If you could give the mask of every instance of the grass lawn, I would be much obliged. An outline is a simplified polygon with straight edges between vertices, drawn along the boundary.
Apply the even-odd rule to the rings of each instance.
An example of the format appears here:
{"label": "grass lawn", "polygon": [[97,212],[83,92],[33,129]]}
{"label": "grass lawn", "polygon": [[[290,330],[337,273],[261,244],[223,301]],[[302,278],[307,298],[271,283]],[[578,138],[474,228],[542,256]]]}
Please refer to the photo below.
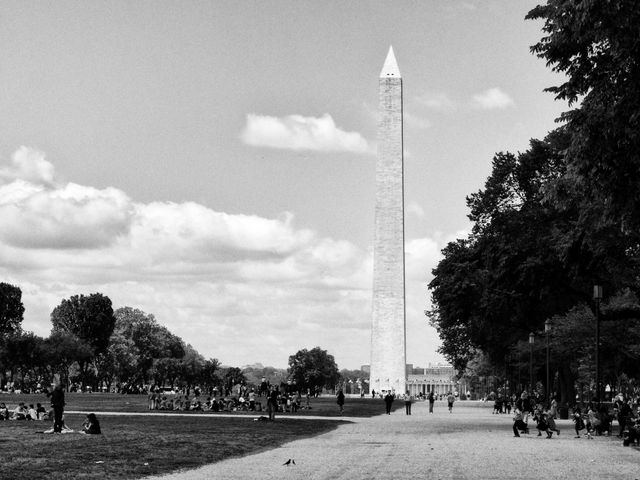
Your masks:
{"label": "grass lawn", "polygon": [[[92,412],[96,413],[109,411],[122,412],[144,412],[149,413],[148,406],[148,400],[146,395],[125,395],[106,393],[65,393],[66,406],[64,410],[75,411]],[[384,413],[385,409],[383,400],[367,398],[346,398],[343,416],[368,417]],[[278,415],[292,416],[301,415],[326,416],[339,416],[338,407],[334,397],[328,396],[311,399],[311,410],[302,410],[295,414],[290,413]],[[46,396],[42,394],[0,394],[0,402],[4,402],[11,411],[21,401],[28,405],[40,403],[49,409],[49,402]],[[253,417],[267,413],[264,412],[230,412],[239,415],[248,415]],[[262,405],[266,407],[266,398],[258,398]],[[203,412],[179,412],[197,415],[203,415]],[[393,407],[400,407],[401,401],[395,401]],[[167,411],[155,411],[151,413],[167,413]],[[205,415],[216,415],[212,412],[206,412]]]}
{"label": "grass lawn", "polygon": [[[66,410],[96,412],[101,424],[103,435],[84,435],[77,433],[57,435],[38,433],[52,426],[49,421],[0,421],[0,450],[2,457],[0,464],[0,478],[14,479],[135,478],[196,467],[235,456],[241,456],[276,447],[293,440],[320,434],[337,427],[342,422],[330,419],[310,420],[290,418],[273,422],[252,421],[261,414],[250,412],[250,419],[244,411],[231,418],[210,413],[194,412],[187,416],[110,416],[105,412],[147,412],[147,399],[145,395],[86,394],[68,394]],[[371,416],[385,412],[382,400],[360,399],[347,399],[344,416]],[[324,416],[336,416],[337,408],[334,397],[326,397],[312,400],[312,409],[300,413]],[[39,402],[48,407],[47,399],[42,395],[0,395],[0,400],[11,409],[21,400],[28,404]],[[64,422],[75,430],[80,428],[84,415],[66,413]],[[402,402],[393,402],[399,407]]]}
{"label": "grass lawn", "polygon": [[[25,479],[75,479],[134,478],[196,467],[234,456],[240,456],[274,447],[296,439],[316,435],[335,428],[340,422],[328,420],[291,420],[271,422],[256,422],[244,417],[234,418],[207,416],[169,417],[117,416],[99,415],[103,435],[86,435],[71,433],[59,435],[36,433],[51,425],[47,422],[8,421],[0,424],[2,460],[0,464],[0,478]],[[77,429],[84,419],[82,415],[65,415],[65,424]]]}

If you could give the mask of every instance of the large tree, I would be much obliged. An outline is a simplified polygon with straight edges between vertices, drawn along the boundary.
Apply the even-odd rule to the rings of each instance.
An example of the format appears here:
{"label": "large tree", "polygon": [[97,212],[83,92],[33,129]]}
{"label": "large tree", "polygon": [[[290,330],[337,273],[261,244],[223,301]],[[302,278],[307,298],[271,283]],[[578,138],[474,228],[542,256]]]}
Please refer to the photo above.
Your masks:
{"label": "large tree", "polygon": [[310,350],[304,349],[300,350],[295,354],[289,357],[288,366],[289,364],[288,372],[290,377],[300,389],[311,389],[312,393],[315,389],[330,388],[334,388],[339,379],[339,373],[337,365],[333,356],[318,346]]}
{"label": "large tree", "polygon": [[538,6],[529,12],[527,19],[543,19],[545,36],[530,48],[555,71],[562,73],[563,83],[547,88],[559,99],[578,106],[562,114],[561,119],[571,140],[565,151],[566,174],[549,189],[549,196],[559,207],[576,208],[580,215],[576,221],[575,230],[589,250],[607,252],[606,261],[602,263],[597,280],[616,278],[637,289],[640,261],[640,135],[640,7],[638,0],[548,0],[547,4]]}
{"label": "large tree", "polygon": [[23,320],[24,308],[21,298],[22,293],[20,288],[6,283],[0,283],[0,335],[3,335],[20,332],[21,328],[21,324]]}
{"label": "large tree", "polygon": [[576,214],[571,211],[559,211],[544,199],[546,184],[563,174],[561,155],[565,137],[557,132],[544,141],[532,140],[530,150],[520,154],[500,153],[494,157],[492,172],[485,184],[485,188],[467,198],[474,227],[468,238],[451,242],[443,251],[443,258],[433,272],[435,276],[429,286],[432,292],[433,308],[428,314],[443,341],[441,351],[459,370],[463,370],[467,361],[474,356],[476,348],[484,351],[493,361],[502,361],[511,346],[530,332],[539,328],[549,316],[565,312],[579,301],[588,300],[594,253],[584,251],[572,256],[577,241],[571,236]]}
{"label": "large tree", "polygon": [[109,344],[110,338],[113,332],[116,320],[114,316],[111,300],[98,292],[87,296],[81,295],[76,295],[62,301],[51,313],[51,319],[53,326],[53,332],[66,332],[72,334],[90,346],[95,355],[105,352]]}
{"label": "large tree", "polygon": [[[123,307],[116,310],[115,315],[117,319],[114,334],[118,336],[120,345],[129,345],[134,353],[135,372],[129,372],[130,363],[128,359],[125,365],[121,365],[130,377],[130,381],[139,381],[146,384],[154,374],[153,367],[160,359],[182,359],[185,354],[185,347],[184,342],[165,327],[157,323],[153,315],[130,307]],[[165,361],[162,367],[167,366]]]}

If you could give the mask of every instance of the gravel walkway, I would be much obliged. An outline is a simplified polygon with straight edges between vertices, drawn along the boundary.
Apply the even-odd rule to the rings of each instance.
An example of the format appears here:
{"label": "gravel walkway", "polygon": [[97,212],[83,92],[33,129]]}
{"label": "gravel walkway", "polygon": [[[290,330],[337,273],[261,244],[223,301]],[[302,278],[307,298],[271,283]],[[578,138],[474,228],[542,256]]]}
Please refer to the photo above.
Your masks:
{"label": "gravel walkway", "polygon": [[[351,480],[379,478],[392,479],[418,478],[441,479],[632,479],[640,479],[640,449],[624,446],[617,437],[574,438],[573,425],[570,421],[557,421],[562,434],[549,440],[533,429],[531,434],[513,438],[511,415],[492,415],[490,409],[465,406],[463,402],[456,403],[453,413],[448,413],[445,406],[436,403],[435,414],[428,414],[427,403],[413,404],[413,415],[405,416],[404,410],[371,418],[349,418],[353,423],[339,426],[336,430],[311,438],[294,441],[272,450],[244,457],[230,459],[193,470],[150,478],[167,480],[226,479],[260,479]],[[294,459],[295,465],[283,466],[288,459]]]}

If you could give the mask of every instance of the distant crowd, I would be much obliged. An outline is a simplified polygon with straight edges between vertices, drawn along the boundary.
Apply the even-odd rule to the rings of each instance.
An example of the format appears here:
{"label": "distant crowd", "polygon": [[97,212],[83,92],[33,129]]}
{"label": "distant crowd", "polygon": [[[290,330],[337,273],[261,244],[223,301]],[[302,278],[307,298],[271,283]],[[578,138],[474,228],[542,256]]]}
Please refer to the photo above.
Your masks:
{"label": "distant crowd", "polygon": [[285,384],[280,386],[269,385],[266,381],[257,389],[242,385],[226,388],[212,387],[205,393],[198,387],[179,390],[168,389],[152,386],[148,389],[148,410],[192,411],[217,412],[253,411],[259,412],[266,411],[268,407],[277,412],[289,412],[294,413],[300,410],[311,409],[310,399],[319,395],[319,391],[312,392],[309,388],[304,394],[293,386]]}

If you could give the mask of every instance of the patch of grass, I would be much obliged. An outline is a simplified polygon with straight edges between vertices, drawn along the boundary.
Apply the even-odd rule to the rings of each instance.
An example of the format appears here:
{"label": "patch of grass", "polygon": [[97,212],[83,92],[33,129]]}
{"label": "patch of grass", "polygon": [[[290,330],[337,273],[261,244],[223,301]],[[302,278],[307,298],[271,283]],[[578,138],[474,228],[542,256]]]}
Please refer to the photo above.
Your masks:
{"label": "patch of grass", "polygon": [[[101,415],[100,419],[103,435],[85,435],[77,433],[57,434],[42,434],[42,430],[50,426],[49,422],[7,421],[0,423],[0,446],[3,458],[0,464],[0,478],[25,479],[77,479],[132,478],[193,468],[227,458],[244,455],[276,447],[293,440],[320,434],[337,427],[341,422],[330,420],[292,420],[269,422],[254,421],[243,417],[233,418],[208,415],[172,416],[117,416]],[[85,418],[81,415],[65,415],[65,424],[77,429]]]}
{"label": "patch of grass", "polygon": [[[72,411],[93,412],[97,413],[110,411],[115,412],[149,412],[147,395],[125,395],[106,393],[66,393],[65,397],[66,405],[65,410]],[[368,417],[384,413],[385,407],[382,399],[360,398],[347,398],[345,403],[343,416]],[[328,396],[311,399],[311,410],[302,409],[297,413],[279,413],[279,415],[294,416],[306,415],[321,416],[340,416],[335,397]],[[40,403],[49,409],[49,401],[44,394],[0,394],[0,402],[5,402],[11,410],[21,401],[28,405]],[[263,412],[242,412],[223,412],[253,416],[267,414]],[[404,405],[402,401],[396,400],[393,407],[399,408]],[[266,398],[258,398],[262,405],[266,408]],[[202,415],[204,412],[180,412]],[[203,414],[216,415],[212,411]],[[167,411],[160,411],[160,413],[167,413]]]}
{"label": "patch of grass", "polygon": [[[233,412],[236,417],[228,417],[209,412],[189,412],[189,416],[137,415],[112,416],[106,412],[139,413],[148,412],[146,395],[89,394],[66,394],[65,424],[77,431],[84,420],[84,415],[67,413],[71,411],[95,412],[100,421],[103,434],[97,435],[38,433],[51,427],[51,421],[0,421],[0,450],[2,457],[0,464],[0,478],[23,479],[76,479],[135,478],[197,467],[232,457],[241,456],[277,447],[287,442],[320,434],[336,428],[342,422],[330,419],[308,420],[294,418],[302,415],[338,416],[338,407],[333,397],[322,397],[311,401],[312,409],[285,415],[293,418],[281,419],[285,414],[279,413],[275,422],[252,421],[262,412]],[[384,413],[384,401],[358,398],[346,400],[344,416],[367,417]],[[0,395],[0,400],[12,408],[20,402],[49,404],[45,395]],[[403,402],[397,401],[394,406],[400,408]]]}

